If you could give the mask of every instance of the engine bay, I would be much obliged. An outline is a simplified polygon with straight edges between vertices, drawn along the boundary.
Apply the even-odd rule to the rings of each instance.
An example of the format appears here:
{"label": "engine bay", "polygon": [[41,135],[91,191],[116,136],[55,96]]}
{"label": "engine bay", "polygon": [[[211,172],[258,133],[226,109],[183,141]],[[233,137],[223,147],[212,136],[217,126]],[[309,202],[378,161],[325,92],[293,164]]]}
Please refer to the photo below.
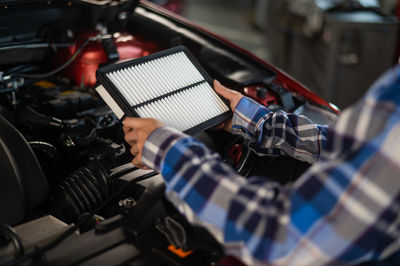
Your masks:
{"label": "engine bay", "polygon": [[[0,179],[1,204],[0,222],[20,234],[23,244],[11,244],[12,234],[0,235],[0,263],[18,264],[32,259],[41,264],[92,264],[99,261],[113,264],[158,265],[203,265],[224,260],[224,254],[216,240],[204,229],[189,225],[174,207],[163,197],[164,185],[159,174],[134,168],[128,145],[124,142],[121,122],[95,92],[95,73],[100,66],[148,55],[176,45],[184,45],[194,54],[210,75],[225,85],[241,92],[274,110],[282,110],[306,115],[316,123],[329,124],[336,120],[335,112],[310,100],[307,96],[290,91],[290,84],[278,79],[275,71],[226,44],[211,34],[200,31],[147,3],[139,4],[135,1],[40,1],[26,5],[11,0],[7,10],[3,9],[0,20],[7,21],[9,26],[0,30],[0,118],[1,132],[0,169],[6,178]],[[255,175],[265,176],[283,184],[296,180],[310,165],[287,157],[259,157],[246,145],[246,140],[226,132],[208,130],[194,136],[216,152],[245,178]],[[51,223],[55,228],[47,239],[31,233],[38,228],[47,228]],[[120,257],[117,249],[127,253]],[[46,251],[46,256],[38,256]]]}

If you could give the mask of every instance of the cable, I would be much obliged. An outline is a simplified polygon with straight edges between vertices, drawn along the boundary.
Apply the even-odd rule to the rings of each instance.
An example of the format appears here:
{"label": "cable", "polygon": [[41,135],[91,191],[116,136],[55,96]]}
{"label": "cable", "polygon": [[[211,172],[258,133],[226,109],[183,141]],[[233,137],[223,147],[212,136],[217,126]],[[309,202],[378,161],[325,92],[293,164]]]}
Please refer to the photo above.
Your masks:
{"label": "cable", "polygon": [[24,247],[20,238],[13,228],[10,226],[6,224],[0,224],[0,236],[4,236],[8,239],[11,240],[15,250],[15,255],[16,257],[20,257],[24,255]]}
{"label": "cable", "polygon": [[25,49],[42,48],[46,48],[50,46],[50,44],[48,43],[36,43],[32,44],[22,44],[10,46],[2,47],[0,47],[0,51],[10,50],[15,49]]}
{"label": "cable", "polygon": [[17,74],[11,74],[11,76],[21,77],[26,78],[39,79],[46,78],[55,74],[67,67],[72,61],[76,59],[76,58],[82,50],[90,41],[93,41],[97,39],[97,35],[96,37],[87,39],[84,42],[68,60],[63,64],[57,68],[47,73],[37,74],[21,74],[15,73]]}
{"label": "cable", "polygon": [[107,204],[113,200],[126,189],[132,185],[152,177],[158,174],[157,172],[152,172],[137,178],[130,181],[124,186],[122,187],[115,193],[105,201],[89,214],[86,218],[81,221],[77,223],[62,234],[57,238],[51,242],[40,248],[38,248],[23,256],[19,258],[13,260],[4,264],[4,266],[9,266],[18,265],[53,248],[59,244],[74,232],[81,226],[89,221],[94,214],[96,213]]}
{"label": "cable", "polygon": [[49,143],[41,141],[30,141],[28,142],[32,149],[34,150],[38,149],[38,150],[42,151],[51,158],[57,160],[57,162],[58,164],[61,160],[60,156],[56,147],[53,145]]}
{"label": "cable", "polygon": [[110,179],[115,179],[130,173],[135,171],[139,169],[140,168],[134,167],[132,164],[132,167],[126,168],[123,169],[117,172],[113,173],[110,175]]}
{"label": "cable", "polygon": [[8,76],[13,74],[11,73],[20,72],[25,73],[33,71],[36,71],[38,68],[38,66],[34,65],[22,64],[24,65],[19,65],[9,69],[4,72],[3,76]]}

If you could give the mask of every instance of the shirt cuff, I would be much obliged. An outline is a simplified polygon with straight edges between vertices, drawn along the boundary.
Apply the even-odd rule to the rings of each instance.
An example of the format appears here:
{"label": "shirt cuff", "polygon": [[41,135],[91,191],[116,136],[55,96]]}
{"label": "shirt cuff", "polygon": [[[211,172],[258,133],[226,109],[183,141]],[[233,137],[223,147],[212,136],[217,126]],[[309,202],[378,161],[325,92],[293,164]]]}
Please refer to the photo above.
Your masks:
{"label": "shirt cuff", "polygon": [[259,120],[266,115],[271,112],[270,110],[251,99],[247,97],[243,97],[239,102],[235,110],[232,121],[232,127],[231,132],[235,134],[244,135],[245,137],[256,138],[256,126]]}
{"label": "shirt cuff", "polygon": [[160,127],[155,130],[150,134],[145,143],[142,154],[142,160],[145,165],[150,168],[159,172],[160,172],[162,160],[164,156],[170,147],[180,139],[188,137],[185,134],[173,128],[169,127]]}

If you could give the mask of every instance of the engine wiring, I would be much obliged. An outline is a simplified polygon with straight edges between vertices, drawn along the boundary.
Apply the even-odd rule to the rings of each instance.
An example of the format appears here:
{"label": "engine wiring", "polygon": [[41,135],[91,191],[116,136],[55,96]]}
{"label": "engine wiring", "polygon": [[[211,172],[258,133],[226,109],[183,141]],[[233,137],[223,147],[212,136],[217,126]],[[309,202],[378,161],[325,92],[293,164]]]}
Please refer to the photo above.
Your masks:
{"label": "engine wiring", "polygon": [[88,39],[86,39],[82,44],[70,58],[64,63],[62,65],[51,71],[46,73],[36,74],[21,74],[15,73],[17,74],[12,74],[12,76],[27,78],[36,79],[40,79],[49,77],[63,70],[64,69],[74,61],[80,53],[92,39],[90,38]]}
{"label": "engine wiring", "polygon": [[86,218],[78,222],[67,230],[54,240],[47,244],[42,247],[36,249],[22,256],[8,262],[3,265],[6,266],[11,266],[18,265],[28,260],[44,253],[54,248],[71,235],[82,226],[91,220],[91,217],[94,215],[106,205],[115,199],[119,195],[122,193],[132,185],[150,178],[159,174],[154,171],[149,173],[132,180],[128,182],[117,191],[89,214]]}
{"label": "engine wiring", "polygon": [[[69,59],[61,65],[55,69],[49,72],[45,73],[33,74],[17,73],[13,73],[8,76],[9,78],[14,77],[18,77],[36,79],[41,79],[49,77],[61,71],[70,65],[77,57],[88,44],[95,41],[100,40],[104,37],[103,34],[98,34],[98,35],[90,37],[84,41],[81,45]],[[3,80],[6,80],[6,77],[3,77]]]}

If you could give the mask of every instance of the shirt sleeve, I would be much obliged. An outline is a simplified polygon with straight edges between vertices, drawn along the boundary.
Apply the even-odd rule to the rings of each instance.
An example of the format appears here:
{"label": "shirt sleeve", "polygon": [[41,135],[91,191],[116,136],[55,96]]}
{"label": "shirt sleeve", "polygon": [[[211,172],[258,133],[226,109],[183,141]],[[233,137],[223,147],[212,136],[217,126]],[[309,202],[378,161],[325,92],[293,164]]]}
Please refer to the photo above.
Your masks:
{"label": "shirt sleeve", "polygon": [[320,158],[321,151],[328,140],[327,139],[327,126],[317,125],[304,116],[287,113],[283,111],[272,112],[263,106],[244,96],[237,106],[233,118],[232,133],[241,135],[249,139],[249,146],[255,150],[260,155],[287,155],[309,163],[313,163]]}
{"label": "shirt sleeve", "polygon": [[324,155],[293,183],[283,186],[260,177],[253,177],[246,180],[239,176],[229,167],[222,162],[219,156],[194,139],[165,126],[155,130],[146,141],[143,152],[143,160],[145,164],[161,173],[166,183],[168,197],[178,204],[178,208],[191,221],[195,221],[207,227],[224,245],[227,253],[237,256],[249,265],[265,264],[282,265],[338,265],[361,262],[367,260],[380,260],[400,250],[400,220],[399,216],[400,196],[400,188],[395,179],[399,176],[400,162],[399,152],[400,148],[400,97],[398,91],[400,80],[400,69],[389,77],[392,82],[378,82],[384,89],[382,94],[375,89],[356,105],[342,113],[333,129],[326,132],[331,140],[323,151]]}

